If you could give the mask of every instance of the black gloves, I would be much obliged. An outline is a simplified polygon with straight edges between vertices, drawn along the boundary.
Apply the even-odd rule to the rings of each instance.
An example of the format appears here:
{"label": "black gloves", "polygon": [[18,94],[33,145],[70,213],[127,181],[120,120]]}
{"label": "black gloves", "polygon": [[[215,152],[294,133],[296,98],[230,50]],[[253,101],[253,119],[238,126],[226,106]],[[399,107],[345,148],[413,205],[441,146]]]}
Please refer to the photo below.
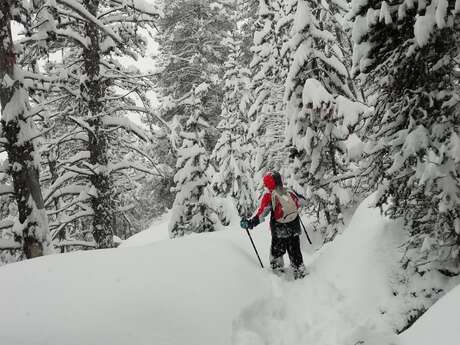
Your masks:
{"label": "black gloves", "polygon": [[258,225],[260,222],[259,218],[256,215],[254,218],[248,219],[242,218],[240,222],[240,226],[245,229],[251,229]]}

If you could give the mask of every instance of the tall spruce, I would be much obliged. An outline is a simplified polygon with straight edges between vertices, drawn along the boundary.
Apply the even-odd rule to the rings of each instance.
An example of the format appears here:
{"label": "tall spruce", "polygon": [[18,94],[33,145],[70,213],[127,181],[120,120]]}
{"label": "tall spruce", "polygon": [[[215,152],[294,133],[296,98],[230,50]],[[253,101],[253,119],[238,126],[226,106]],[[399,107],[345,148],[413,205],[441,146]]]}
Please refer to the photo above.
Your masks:
{"label": "tall spruce", "polygon": [[249,66],[252,72],[252,95],[253,103],[248,111],[248,115],[251,120],[250,132],[256,144],[257,149],[254,156],[253,164],[257,180],[268,170],[280,170],[285,164],[287,155],[284,142],[285,137],[286,119],[284,111],[284,103],[283,99],[284,81],[287,72],[288,56],[282,56],[281,51],[289,22],[283,20],[286,9],[290,7],[290,2],[270,0],[259,0],[252,51],[254,56]]}
{"label": "tall spruce", "polygon": [[203,89],[194,90],[195,97],[193,98],[188,106],[193,112],[184,127],[180,132],[182,143],[177,152],[177,171],[174,177],[175,188],[173,189],[176,193],[172,211],[172,216],[169,225],[170,238],[174,238],[184,236],[185,234],[207,232],[215,231],[219,220],[211,188],[211,183],[208,170],[210,166],[209,155],[205,147],[205,129],[209,126],[203,118],[204,107],[202,107],[201,100]]}
{"label": "tall spruce", "polygon": [[407,263],[414,260],[421,270],[433,267],[458,271],[460,242],[460,112],[459,87],[455,72],[459,64],[458,60],[460,43],[459,1],[436,0],[431,1],[399,1],[392,3],[384,1],[355,3],[350,14],[354,19],[353,31],[354,51],[354,73],[365,78],[367,87],[375,99],[375,109],[367,125],[368,141],[368,175],[371,183],[378,186],[378,204],[393,218],[403,218],[411,236],[407,244]]}
{"label": "tall spruce", "polygon": [[213,179],[213,185],[219,194],[225,196],[230,196],[234,199],[238,213],[248,218],[255,208],[255,189],[251,164],[252,153],[255,149],[252,141],[249,137],[249,120],[247,116],[247,112],[251,103],[250,86],[250,70],[244,67],[244,60],[245,56],[242,45],[241,34],[235,29],[234,38],[230,41],[231,51],[225,64],[226,70],[224,77],[224,99],[222,105],[222,119],[218,126],[222,133],[213,151],[212,160],[216,169],[216,173]]}
{"label": "tall spruce", "polygon": [[173,216],[170,223],[170,231],[172,238],[191,232],[214,231],[217,223],[217,211],[212,199],[211,181],[209,177],[209,155],[217,140],[219,133],[216,127],[220,120],[220,112],[223,95],[223,85],[224,63],[228,53],[227,39],[233,26],[230,19],[234,9],[233,4],[226,1],[174,0],[165,3],[164,14],[159,26],[160,32],[158,39],[160,50],[160,64],[162,68],[159,84],[161,105],[160,110],[162,118],[170,123],[173,130],[171,141],[177,153],[176,173],[174,179],[176,196],[173,208]]}
{"label": "tall spruce", "polygon": [[338,6],[339,2],[307,0],[297,0],[285,20],[290,20],[290,35],[282,49],[282,54],[291,54],[289,70],[285,84],[286,115],[288,120],[287,129],[287,139],[292,160],[290,168],[290,182],[299,192],[303,192],[310,201],[308,212],[317,217],[316,228],[320,230],[326,241],[332,240],[340,230],[343,224],[343,209],[349,206],[353,199],[352,192],[352,185],[349,180],[350,170],[346,142],[367,108],[355,101],[361,96],[356,91],[348,69],[351,68],[349,34],[344,26],[345,21],[343,17],[346,9]]}

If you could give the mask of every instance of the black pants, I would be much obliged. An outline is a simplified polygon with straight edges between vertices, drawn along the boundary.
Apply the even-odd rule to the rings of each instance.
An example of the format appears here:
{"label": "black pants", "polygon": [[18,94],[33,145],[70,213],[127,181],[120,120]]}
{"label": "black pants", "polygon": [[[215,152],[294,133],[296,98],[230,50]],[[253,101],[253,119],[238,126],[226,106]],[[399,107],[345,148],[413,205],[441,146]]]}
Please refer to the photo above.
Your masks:
{"label": "black pants", "polygon": [[297,235],[284,238],[272,237],[270,257],[271,268],[278,269],[284,267],[284,262],[282,258],[287,251],[291,264],[294,268],[298,268],[303,265],[303,259],[300,247],[300,240],[298,235]]}

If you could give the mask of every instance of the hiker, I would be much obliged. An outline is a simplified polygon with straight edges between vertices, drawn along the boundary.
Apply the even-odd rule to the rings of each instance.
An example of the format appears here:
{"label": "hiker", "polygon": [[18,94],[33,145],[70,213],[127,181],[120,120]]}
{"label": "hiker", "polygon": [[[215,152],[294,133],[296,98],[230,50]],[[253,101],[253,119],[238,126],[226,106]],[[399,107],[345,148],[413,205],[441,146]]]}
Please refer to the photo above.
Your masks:
{"label": "hiker", "polygon": [[241,218],[241,227],[245,229],[251,229],[258,225],[269,212],[271,213],[270,220],[270,227],[272,238],[270,254],[270,263],[271,267],[276,274],[284,272],[284,262],[283,257],[287,250],[295,279],[303,278],[306,274],[300,247],[300,241],[299,237],[301,232],[300,219],[298,210],[300,206],[300,198],[304,198],[292,191],[290,191],[283,187],[281,175],[277,172],[268,172],[263,178],[263,184],[269,190],[261,198],[260,205],[255,215],[251,219]]}

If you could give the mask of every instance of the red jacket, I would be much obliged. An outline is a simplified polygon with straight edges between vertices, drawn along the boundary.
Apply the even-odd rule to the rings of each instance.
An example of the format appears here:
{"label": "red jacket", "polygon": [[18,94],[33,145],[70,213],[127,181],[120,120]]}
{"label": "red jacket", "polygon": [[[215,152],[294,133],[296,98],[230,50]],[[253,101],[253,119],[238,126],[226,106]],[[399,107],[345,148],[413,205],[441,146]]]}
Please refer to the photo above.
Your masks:
{"label": "red jacket", "polygon": [[[255,216],[261,219],[265,217],[272,209],[272,197],[271,191],[265,193],[260,200],[260,204]],[[279,201],[276,201],[275,209],[273,215],[275,221],[279,219],[283,216],[283,212],[280,205]],[[294,192],[290,192],[290,194],[295,203],[298,209],[300,207],[300,202],[298,196]]]}

